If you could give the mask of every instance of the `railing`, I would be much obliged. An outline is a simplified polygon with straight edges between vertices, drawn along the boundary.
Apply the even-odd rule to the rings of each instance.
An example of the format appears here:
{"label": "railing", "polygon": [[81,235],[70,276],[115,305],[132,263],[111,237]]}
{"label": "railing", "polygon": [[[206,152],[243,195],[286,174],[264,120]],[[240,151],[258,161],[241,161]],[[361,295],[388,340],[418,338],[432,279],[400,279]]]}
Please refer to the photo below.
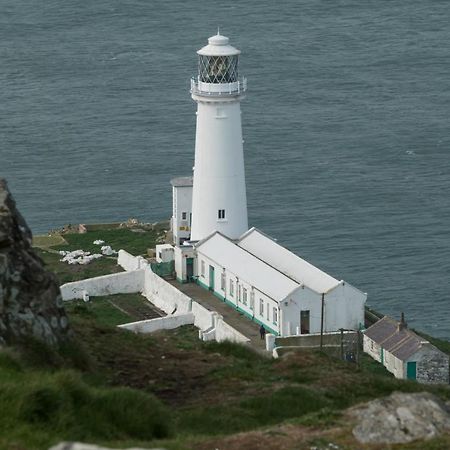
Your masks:
{"label": "railing", "polygon": [[209,83],[203,82],[198,79],[193,77],[191,80],[191,93],[196,95],[203,96],[211,97],[224,96],[233,96],[240,95],[246,92],[247,88],[247,79],[243,77],[234,82],[230,83]]}

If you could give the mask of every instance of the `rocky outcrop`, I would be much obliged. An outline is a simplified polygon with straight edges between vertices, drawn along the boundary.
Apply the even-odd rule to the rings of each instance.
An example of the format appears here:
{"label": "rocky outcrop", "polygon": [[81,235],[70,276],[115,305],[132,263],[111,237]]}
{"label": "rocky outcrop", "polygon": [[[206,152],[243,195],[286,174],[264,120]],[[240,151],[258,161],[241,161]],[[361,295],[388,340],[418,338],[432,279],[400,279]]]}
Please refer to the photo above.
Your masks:
{"label": "rocky outcrop", "polygon": [[357,424],[353,429],[353,433],[357,440],[362,443],[392,444],[399,443],[407,443],[415,440],[430,439],[450,430],[450,412],[448,406],[431,393],[416,393],[410,394],[394,392],[388,397],[374,400],[363,405],[354,407],[350,411],[350,415],[357,419]]}
{"label": "rocky outcrop", "polygon": [[[105,447],[100,447],[95,445],[87,444],[72,442],[63,442],[49,449],[50,450],[113,450]],[[139,448],[131,448],[127,449],[123,449],[126,450],[145,450],[145,449]],[[148,450],[165,450],[163,449],[159,449],[153,448],[155,449],[147,449]],[[117,450],[121,450],[119,449],[114,449]]]}
{"label": "rocky outcrop", "polygon": [[17,210],[16,205],[9,191],[5,180],[0,179],[0,344],[13,344],[20,341],[25,337],[34,337],[48,344],[54,345],[66,338],[68,331],[68,321],[62,303],[61,295],[56,277],[45,269],[42,261],[33,250],[31,245],[32,237],[31,232],[23,218]]}

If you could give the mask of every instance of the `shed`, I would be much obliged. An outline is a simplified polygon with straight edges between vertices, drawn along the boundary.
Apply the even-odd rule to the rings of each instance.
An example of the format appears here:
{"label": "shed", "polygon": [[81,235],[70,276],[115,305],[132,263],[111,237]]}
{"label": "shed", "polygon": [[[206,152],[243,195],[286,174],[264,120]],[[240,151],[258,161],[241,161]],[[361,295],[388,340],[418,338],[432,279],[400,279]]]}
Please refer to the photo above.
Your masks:
{"label": "shed", "polygon": [[363,343],[364,351],[377,361],[382,363],[396,378],[416,380],[422,383],[449,383],[449,356],[433,345],[427,340],[409,329],[402,314],[402,318],[399,322],[390,317],[385,316],[365,331]]}

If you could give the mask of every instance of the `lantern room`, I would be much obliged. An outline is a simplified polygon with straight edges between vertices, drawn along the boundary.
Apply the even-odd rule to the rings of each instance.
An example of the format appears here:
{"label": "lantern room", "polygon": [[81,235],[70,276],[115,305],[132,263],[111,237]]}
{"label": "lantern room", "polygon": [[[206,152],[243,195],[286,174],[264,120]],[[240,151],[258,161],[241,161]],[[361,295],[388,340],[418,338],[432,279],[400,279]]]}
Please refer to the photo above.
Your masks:
{"label": "lantern room", "polygon": [[243,78],[239,79],[238,68],[238,63],[240,51],[229,44],[229,38],[219,34],[208,38],[208,44],[197,52],[199,56],[197,77],[192,79],[191,84],[191,92],[196,95],[205,96],[240,95],[246,90],[246,80]]}

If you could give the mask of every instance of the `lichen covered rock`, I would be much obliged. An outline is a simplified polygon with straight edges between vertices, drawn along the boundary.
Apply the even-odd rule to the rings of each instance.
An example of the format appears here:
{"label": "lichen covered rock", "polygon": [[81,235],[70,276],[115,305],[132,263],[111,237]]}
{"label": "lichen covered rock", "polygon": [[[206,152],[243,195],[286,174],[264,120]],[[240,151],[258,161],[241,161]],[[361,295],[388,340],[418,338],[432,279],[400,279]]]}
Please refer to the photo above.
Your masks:
{"label": "lichen covered rock", "polygon": [[374,400],[366,404],[354,407],[350,411],[351,416],[357,419],[357,424],[353,429],[353,433],[357,440],[362,443],[390,444],[410,442],[416,440],[426,440],[436,437],[442,433],[450,432],[450,416],[448,406],[432,394],[424,392],[411,394],[395,392],[388,397]]}
{"label": "lichen covered rock", "polygon": [[68,333],[68,321],[63,307],[59,286],[55,275],[45,269],[43,262],[31,247],[32,235],[25,221],[16,208],[16,204],[9,191],[5,180],[0,179],[0,344],[13,344],[20,341],[24,338],[33,337],[51,345],[55,345],[66,338]]}

